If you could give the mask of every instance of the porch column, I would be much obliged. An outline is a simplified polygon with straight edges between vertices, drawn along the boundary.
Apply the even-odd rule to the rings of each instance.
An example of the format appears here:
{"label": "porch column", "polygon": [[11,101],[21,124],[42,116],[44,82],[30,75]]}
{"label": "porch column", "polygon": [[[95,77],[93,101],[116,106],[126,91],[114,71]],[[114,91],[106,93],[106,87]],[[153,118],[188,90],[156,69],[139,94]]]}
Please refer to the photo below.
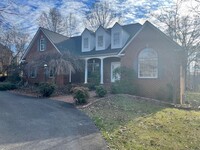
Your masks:
{"label": "porch column", "polygon": [[87,78],[88,80],[88,59],[85,59],[85,79],[84,84],[87,84],[88,83]]}
{"label": "porch column", "polygon": [[71,83],[71,67],[70,69],[69,72],[70,70],[69,75],[69,83]]}
{"label": "porch column", "polygon": [[101,62],[100,67],[101,65],[100,72],[100,84],[103,84],[103,62],[104,58],[100,58]]}

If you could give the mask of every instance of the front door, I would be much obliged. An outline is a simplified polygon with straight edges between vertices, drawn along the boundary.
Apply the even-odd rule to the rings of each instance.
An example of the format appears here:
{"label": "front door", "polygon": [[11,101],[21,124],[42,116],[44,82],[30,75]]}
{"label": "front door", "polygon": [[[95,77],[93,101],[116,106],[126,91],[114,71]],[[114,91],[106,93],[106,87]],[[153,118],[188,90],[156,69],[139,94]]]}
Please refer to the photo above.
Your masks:
{"label": "front door", "polygon": [[116,68],[120,67],[120,62],[111,62],[111,82],[115,82],[116,80],[120,80],[120,74],[115,74],[114,71]]}

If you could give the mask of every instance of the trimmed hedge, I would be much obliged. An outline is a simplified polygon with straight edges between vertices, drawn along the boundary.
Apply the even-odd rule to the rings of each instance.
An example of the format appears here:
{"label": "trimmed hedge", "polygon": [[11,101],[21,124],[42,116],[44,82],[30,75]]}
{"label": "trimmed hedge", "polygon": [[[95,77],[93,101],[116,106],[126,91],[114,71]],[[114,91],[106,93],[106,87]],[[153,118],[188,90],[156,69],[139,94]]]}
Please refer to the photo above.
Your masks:
{"label": "trimmed hedge", "polygon": [[3,82],[1,83],[0,84],[0,91],[12,90],[17,88],[15,84],[8,82]]}

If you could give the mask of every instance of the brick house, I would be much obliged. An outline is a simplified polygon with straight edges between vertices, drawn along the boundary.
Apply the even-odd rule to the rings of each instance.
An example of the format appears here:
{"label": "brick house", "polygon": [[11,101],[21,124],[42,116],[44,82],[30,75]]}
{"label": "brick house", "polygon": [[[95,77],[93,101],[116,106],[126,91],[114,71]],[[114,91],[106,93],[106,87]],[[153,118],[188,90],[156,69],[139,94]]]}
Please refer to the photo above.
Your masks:
{"label": "brick house", "polygon": [[[184,49],[175,42],[148,21],[147,21],[142,25],[138,23],[126,25],[121,25],[117,23],[111,28],[106,29],[101,26],[94,32],[87,29],[84,30],[80,36],[73,37],[69,38],[43,28],[39,28],[28,48],[23,58],[28,63],[32,61],[33,56],[38,56],[45,52],[53,51],[62,54],[65,50],[69,51],[84,61],[84,69],[82,72],[74,73],[70,73],[67,75],[60,75],[57,77],[56,84],[61,85],[67,84],[70,82],[74,83],[75,82],[88,84],[88,76],[91,71],[98,70],[100,77],[100,84],[108,84],[116,81],[118,79],[113,75],[113,71],[120,66],[124,66],[133,69],[137,75],[136,81],[138,90],[138,95],[153,98],[158,98],[167,99],[168,96],[169,84],[174,91],[174,99],[182,101],[184,92],[185,79],[184,66]],[[44,67],[42,68],[32,68],[29,72],[28,80],[30,83],[43,82],[44,80]],[[52,78],[48,77],[48,81],[50,82]]]}

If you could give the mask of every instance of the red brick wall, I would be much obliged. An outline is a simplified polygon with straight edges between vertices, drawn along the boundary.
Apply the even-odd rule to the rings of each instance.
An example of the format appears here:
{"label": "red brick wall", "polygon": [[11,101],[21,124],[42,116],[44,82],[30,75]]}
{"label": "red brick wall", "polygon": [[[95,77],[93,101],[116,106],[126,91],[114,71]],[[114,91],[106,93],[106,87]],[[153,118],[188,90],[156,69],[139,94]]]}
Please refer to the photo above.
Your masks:
{"label": "red brick wall", "polygon": [[[41,55],[48,51],[49,52],[58,52],[53,45],[45,36],[40,30],[39,33],[37,37],[35,39],[37,40],[33,41],[33,42],[32,46],[31,46],[27,55],[26,56],[26,61],[28,61],[28,62],[32,60],[33,57],[36,57]],[[39,41],[41,36],[45,37],[46,41],[46,50],[44,51],[39,51],[38,48],[38,39]]]}
{"label": "red brick wall", "polygon": [[181,55],[174,51],[176,50],[174,46],[165,38],[161,37],[159,33],[153,29],[149,28],[145,28],[140,33],[130,44],[126,49],[125,51],[125,55],[121,58],[121,64],[122,66],[126,66],[134,69],[137,74],[138,72],[137,73],[138,65],[138,55],[141,50],[148,47],[153,49],[157,51],[158,55],[158,78],[156,79],[141,79],[137,77],[136,82],[138,90],[138,94],[142,96],[153,98],[162,99],[167,100],[169,96],[169,89],[167,85],[170,84],[173,86],[174,96],[174,100],[179,99],[180,83],[180,77],[179,79],[180,71],[180,65]]}
{"label": "red brick wall", "polygon": [[[29,50],[28,54],[27,54],[25,59],[28,63],[32,61],[34,58],[38,58],[42,56],[40,55],[43,55],[48,52],[51,53],[58,52],[51,42],[47,39],[43,33],[44,32],[39,31],[39,33],[35,39],[35,40]],[[45,77],[43,63],[41,59],[41,65],[37,70],[37,74],[36,78],[32,78],[30,77],[28,78],[28,82],[31,84],[45,82]],[[59,86],[61,86],[65,83],[64,80],[69,81],[69,79],[65,79],[68,77],[65,75],[58,75],[54,78],[49,78],[48,74],[46,77],[46,82],[56,83]],[[45,38],[46,42],[46,50],[44,51],[39,51],[38,46],[39,42],[37,41],[41,39],[39,38],[42,36]],[[26,71],[28,71],[27,69]],[[44,63],[45,65],[45,62]]]}

